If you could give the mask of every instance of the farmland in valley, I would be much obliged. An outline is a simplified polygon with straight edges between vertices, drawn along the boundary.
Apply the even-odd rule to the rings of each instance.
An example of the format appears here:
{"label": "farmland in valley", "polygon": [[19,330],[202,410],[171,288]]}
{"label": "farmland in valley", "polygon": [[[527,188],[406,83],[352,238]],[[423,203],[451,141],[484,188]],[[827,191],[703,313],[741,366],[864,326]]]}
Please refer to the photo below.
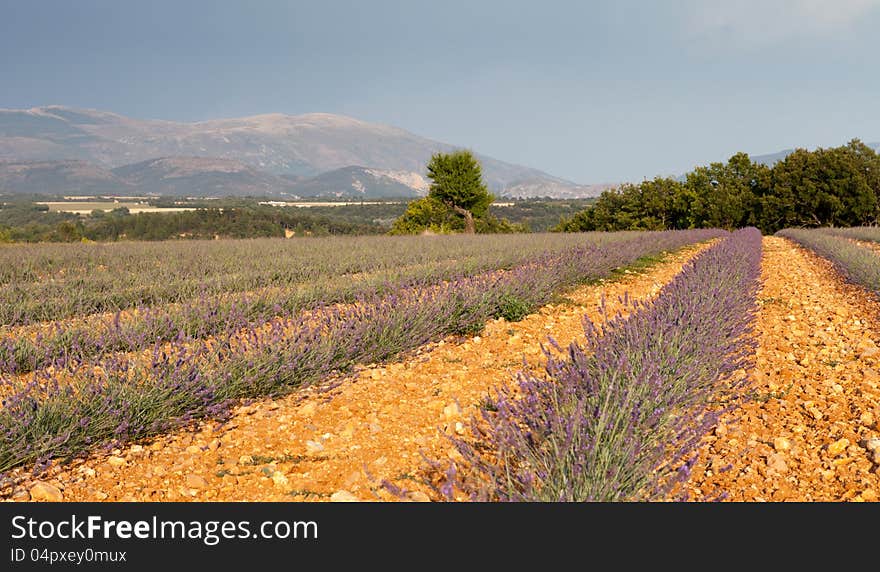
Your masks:
{"label": "farmland in valley", "polygon": [[0,375],[4,402],[0,411],[0,495],[15,500],[670,500],[876,500],[880,476],[880,400],[877,229],[863,228],[815,230],[787,229],[763,238],[757,229],[484,235],[347,237],[90,244],[19,244],[0,247]]}

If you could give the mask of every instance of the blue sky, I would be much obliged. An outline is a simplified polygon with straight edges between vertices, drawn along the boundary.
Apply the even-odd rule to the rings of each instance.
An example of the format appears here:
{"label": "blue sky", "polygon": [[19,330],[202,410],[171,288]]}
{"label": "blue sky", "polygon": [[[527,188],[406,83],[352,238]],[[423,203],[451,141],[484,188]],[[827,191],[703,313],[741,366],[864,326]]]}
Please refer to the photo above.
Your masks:
{"label": "blue sky", "polygon": [[340,113],[401,128],[582,183],[633,181],[682,172],[741,151],[759,155],[793,147],[837,146],[855,137],[867,142],[880,141],[880,39],[880,0],[818,0],[500,1],[478,0],[246,1],[0,0],[0,107],[19,108],[56,104],[102,109],[136,117],[187,121],[268,113]]}

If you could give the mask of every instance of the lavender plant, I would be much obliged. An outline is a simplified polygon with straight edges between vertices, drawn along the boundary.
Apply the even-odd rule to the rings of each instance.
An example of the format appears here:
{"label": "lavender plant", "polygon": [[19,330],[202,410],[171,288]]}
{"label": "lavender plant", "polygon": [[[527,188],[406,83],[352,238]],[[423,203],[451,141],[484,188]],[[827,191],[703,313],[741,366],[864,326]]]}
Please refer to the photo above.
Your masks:
{"label": "lavender plant", "polygon": [[[874,226],[861,226],[857,227],[840,227],[822,228],[820,232],[831,234],[837,236],[868,242],[880,243],[880,227]],[[790,229],[782,229],[786,231]]]}
{"label": "lavender plant", "polygon": [[875,293],[880,293],[880,257],[870,249],[860,246],[840,236],[836,229],[833,234],[820,229],[783,229],[775,235],[788,238],[809,249],[832,262],[837,270],[848,280],[865,288]]}
{"label": "lavender plant", "polygon": [[473,439],[449,437],[464,459],[463,466],[451,466],[440,492],[451,498],[460,491],[479,501],[625,501],[662,499],[680,493],[702,436],[716,423],[720,414],[736,405],[741,398],[742,370],[747,366],[756,342],[751,335],[760,272],[761,234],[756,228],[741,229],[690,262],[650,303],[630,303],[630,317],[605,315],[601,326],[585,320],[586,345],[570,344],[566,357],[556,357],[548,349],[545,376],[521,371],[514,385],[502,387],[484,406],[481,416],[472,420]]}
{"label": "lavender plant", "polygon": [[205,418],[222,418],[232,404],[243,398],[282,394],[340,372],[350,371],[355,364],[384,361],[437,338],[479,325],[499,314],[502,301],[514,298],[533,308],[549,300],[553,293],[584,280],[599,278],[647,254],[671,249],[719,235],[719,231],[705,230],[647,234],[640,239],[623,241],[608,248],[584,245],[564,254],[549,253],[507,271],[464,277],[423,288],[408,288],[382,296],[364,297],[352,304],[319,307],[305,320],[273,320],[243,334],[222,336],[190,343],[155,344],[151,359],[145,362],[132,355],[113,355],[95,365],[74,364],[67,368],[39,370],[26,385],[13,375],[2,379],[12,391],[0,410],[0,471],[31,463],[38,470],[54,459],[69,459],[95,448],[143,438]]}

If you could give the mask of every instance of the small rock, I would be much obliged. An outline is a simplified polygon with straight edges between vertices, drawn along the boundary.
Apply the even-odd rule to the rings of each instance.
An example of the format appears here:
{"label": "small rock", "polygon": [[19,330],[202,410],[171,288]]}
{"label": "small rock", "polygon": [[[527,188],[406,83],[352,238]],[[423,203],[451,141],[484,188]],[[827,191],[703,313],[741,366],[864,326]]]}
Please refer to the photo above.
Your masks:
{"label": "small rock", "polygon": [[376,434],[382,431],[382,426],[378,423],[369,423],[369,428],[371,432],[371,433]]}
{"label": "small rock", "polygon": [[715,435],[719,437],[724,437],[728,432],[727,426],[723,423],[719,423],[715,428]]}
{"label": "small rock", "polygon": [[204,478],[199,475],[190,474],[185,477],[185,483],[187,487],[197,489],[202,489],[208,487],[208,482]]}
{"label": "small rock", "polygon": [[274,484],[275,488],[282,489],[286,489],[289,485],[289,481],[286,475],[279,471],[274,471],[271,478]]}
{"label": "small rock", "polygon": [[786,451],[791,448],[791,444],[789,440],[784,437],[778,437],[773,440],[774,447],[776,451]]}
{"label": "small rock", "polygon": [[81,466],[78,468],[78,472],[89,478],[92,478],[96,476],[96,472],[93,468],[85,466]]}
{"label": "small rock", "polygon": [[297,414],[302,417],[308,417],[314,414],[316,410],[316,404],[312,401],[310,401],[301,406]]}
{"label": "small rock", "polygon": [[461,410],[457,403],[451,403],[444,407],[443,412],[444,418],[447,420],[451,420],[457,417],[461,414]]}
{"label": "small rock", "polygon": [[868,439],[866,444],[866,448],[871,454],[871,459],[874,464],[880,466],[880,439],[876,438]]}
{"label": "small rock", "polygon": [[186,447],[185,451],[190,454],[198,454],[202,452],[201,448],[197,446],[193,445]]}
{"label": "small rock", "polygon": [[863,500],[871,502],[876,501],[879,495],[873,490],[869,489],[862,492],[861,496]]}
{"label": "small rock", "polygon": [[319,442],[311,440],[306,440],[306,448],[307,452],[312,454],[320,452],[324,450],[324,446]]}
{"label": "small rock", "polygon": [[347,487],[351,487],[356,484],[363,479],[363,477],[360,471],[352,471],[346,478],[344,483]]}
{"label": "small rock", "polygon": [[110,466],[118,468],[124,466],[128,463],[124,458],[116,456],[112,456],[108,458],[107,462]]}
{"label": "small rock", "polygon": [[860,352],[860,358],[865,359],[863,358],[873,357],[880,353],[880,349],[871,341],[867,341],[859,346]]}
{"label": "small rock", "polygon": [[330,500],[332,502],[360,502],[360,499],[350,492],[345,490],[338,490],[331,495]]}
{"label": "small rock", "polygon": [[145,448],[141,445],[135,444],[137,445],[132,445],[129,450],[129,453],[133,455],[139,455],[143,453]]}
{"label": "small rock", "polygon": [[861,414],[860,419],[860,424],[866,427],[870,427],[873,426],[875,421],[873,413],[868,411]]}
{"label": "small rock", "polygon": [[426,493],[419,491],[413,491],[406,494],[408,499],[414,502],[431,502],[430,497]]}
{"label": "small rock", "polygon": [[767,456],[767,464],[768,468],[776,471],[783,474],[788,472],[788,467],[786,462],[784,458],[781,454],[777,453],[772,453]]}
{"label": "small rock", "polygon": [[253,457],[250,455],[241,455],[238,460],[238,464],[241,465],[251,465],[255,462],[254,461]]}
{"label": "small rock", "polygon": [[842,453],[848,447],[850,443],[847,438],[841,438],[828,446],[828,451],[831,456],[836,456]]}
{"label": "small rock", "polygon": [[214,451],[218,449],[221,445],[221,443],[219,439],[213,439],[208,445],[208,449]]}
{"label": "small rock", "polygon": [[31,500],[31,496],[29,492],[25,489],[19,488],[14,491],[11,497],[13,501],[21,502],[25,502]]}
{"label": "small rock", "polygon": [[109,496],[107,494],[101,491],[96,491],[93,496],[100,501],[106,500]]}
{"label": "small rock", "polygon": [[340,436],[347,440],[351,440],[353,438],[355,431],[355,427],[353,423],[347,423],[343,429],[340,433]]}
{"label": "small rock", "polygon": [[29,493],[32,500],[37,501],[59,502],[63,500],[63,495],[60,489],[57,487],[48,483],[42,482],[38,482],[30,489]]}

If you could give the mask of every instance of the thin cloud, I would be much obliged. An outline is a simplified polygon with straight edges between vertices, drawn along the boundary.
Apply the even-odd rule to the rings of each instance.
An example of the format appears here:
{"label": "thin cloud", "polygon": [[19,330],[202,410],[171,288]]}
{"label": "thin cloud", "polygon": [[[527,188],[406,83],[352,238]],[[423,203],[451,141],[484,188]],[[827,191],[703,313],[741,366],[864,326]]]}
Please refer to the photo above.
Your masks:
{"label": "thin cloud", "polygon": [[688,3],[689,13],[686,21],[690,32],[695,35],[706,37],[731,45],[748,48],[755,48],[778,44],[793,38],[818,37],[832,37],[853,27],[868,13],[880,7],[880,0],[742,0],[738,1],[712,0],[700,0]]}

